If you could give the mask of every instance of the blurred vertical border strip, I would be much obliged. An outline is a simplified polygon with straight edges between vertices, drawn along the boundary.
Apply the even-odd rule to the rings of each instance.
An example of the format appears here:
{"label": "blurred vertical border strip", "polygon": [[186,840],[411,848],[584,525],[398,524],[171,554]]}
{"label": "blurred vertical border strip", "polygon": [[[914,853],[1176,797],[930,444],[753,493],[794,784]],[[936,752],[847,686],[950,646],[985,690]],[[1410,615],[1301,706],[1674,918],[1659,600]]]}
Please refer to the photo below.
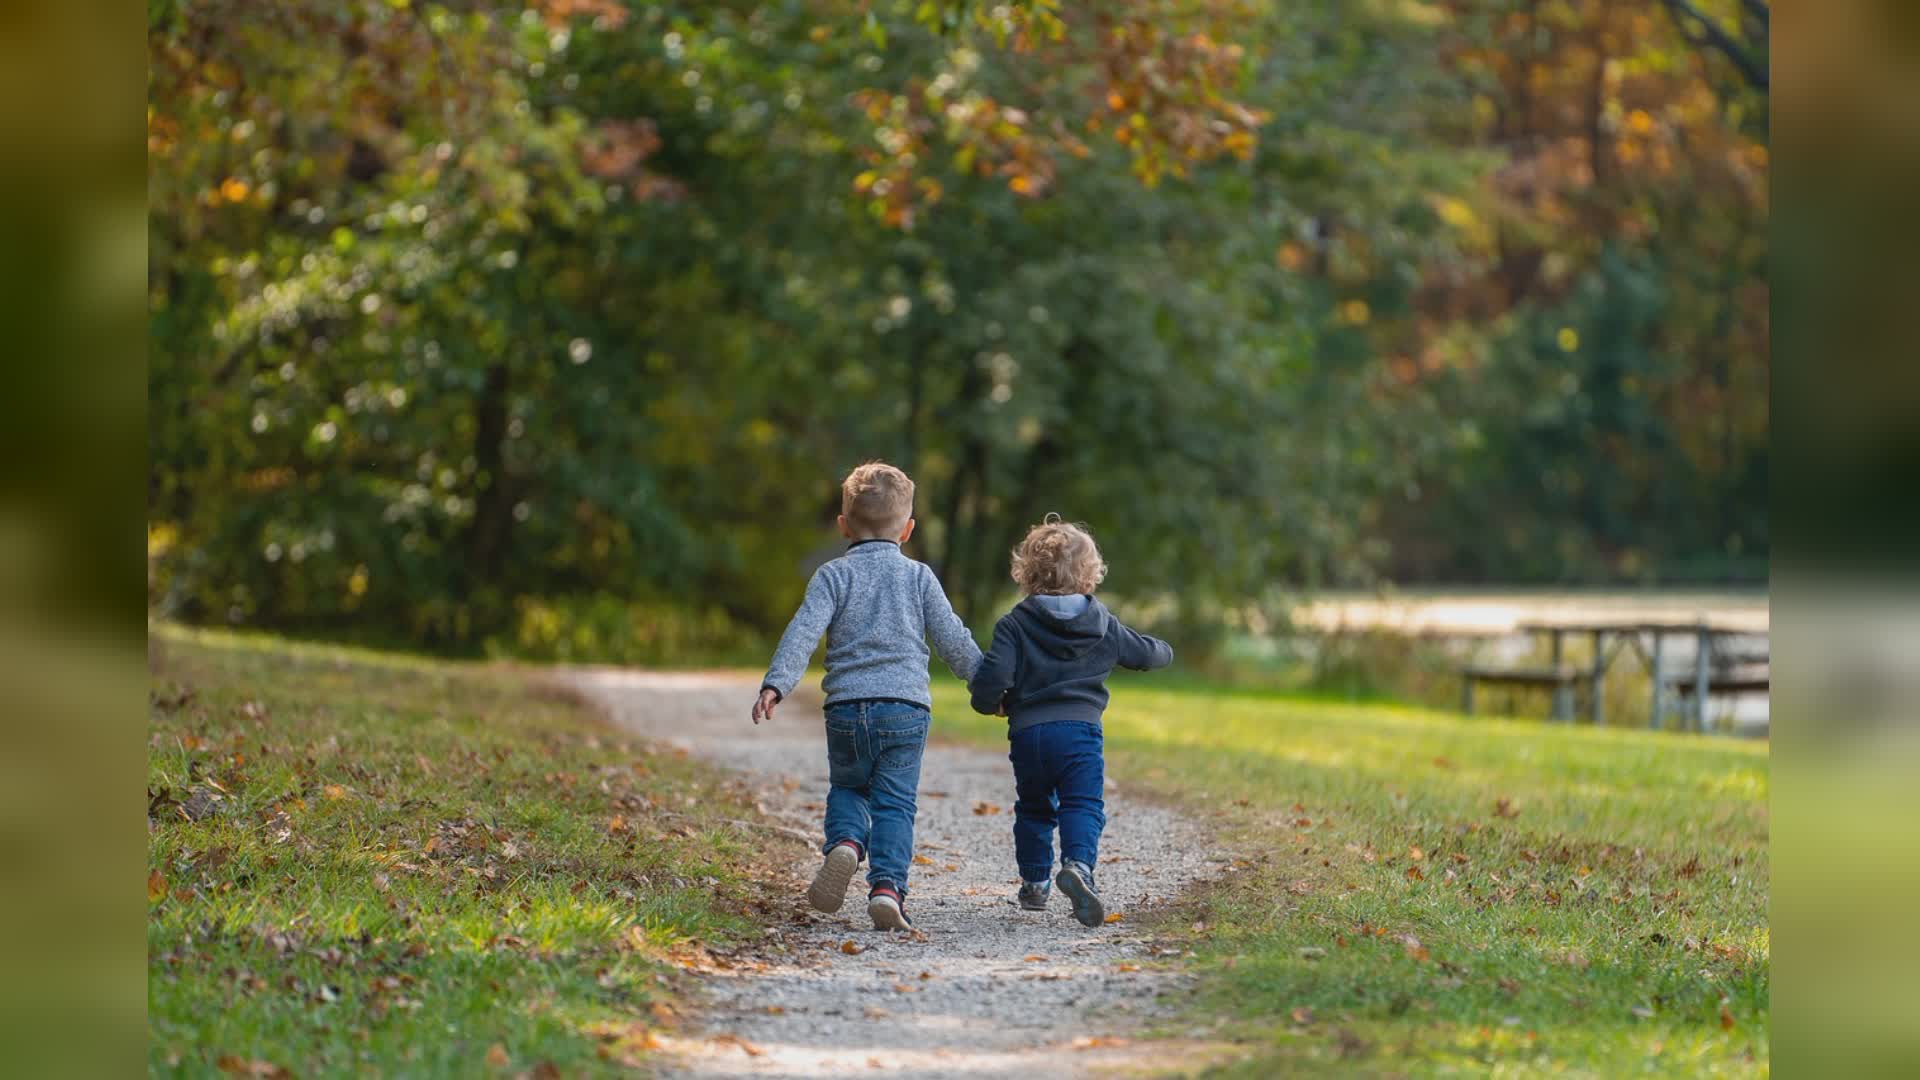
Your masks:
{"label": "blurred vertical border strip", "polygon": [[26,0],[0,8],[0,318],[4,334],[5,422],[0,424],[0,665],[7,693],[4,749],[0,748],[0,920],[6,978],[0,996],[0,1057],[13,1075],[126,1075],[140,1068],[144,1041],[141,746],[127,719],[143,706],[142,480],[145,439],[145,150],[140,101],[147,65],[134,5],[81,0]]}

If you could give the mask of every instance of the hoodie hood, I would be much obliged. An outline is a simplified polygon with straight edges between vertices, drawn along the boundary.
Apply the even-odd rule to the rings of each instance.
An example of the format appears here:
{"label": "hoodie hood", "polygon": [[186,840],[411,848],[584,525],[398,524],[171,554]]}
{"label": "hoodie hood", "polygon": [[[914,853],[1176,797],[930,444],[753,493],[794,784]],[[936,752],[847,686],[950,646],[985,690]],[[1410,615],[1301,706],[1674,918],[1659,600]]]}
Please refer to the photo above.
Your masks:
{"label": "hoodie hood", "polygon": [[1077,659],[1101,643],[1107,633],[1110,615],[1103,605],[1091,596],[1034,596],[1026,597],[1016,608],[1028,636],[1041,652],[1060,659]]}

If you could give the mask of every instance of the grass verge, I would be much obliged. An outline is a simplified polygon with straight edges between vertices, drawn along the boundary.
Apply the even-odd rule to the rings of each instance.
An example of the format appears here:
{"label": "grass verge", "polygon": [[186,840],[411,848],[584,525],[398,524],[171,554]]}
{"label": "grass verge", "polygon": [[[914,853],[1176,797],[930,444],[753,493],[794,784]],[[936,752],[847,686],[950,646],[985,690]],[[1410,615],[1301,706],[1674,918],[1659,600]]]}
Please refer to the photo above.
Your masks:
{"label": "grass verge", "polygon": [[151,1071],[386,1075],[595,1074],[639,1066],[677,1016],[675,969],[712,962],[709,951],[751,935],[763,892],[745,869],[756,864],[759,838],[724,822],[754,817],[750,795],[694,762],[631,744],[581,704],[508,671],[280,641],[164,629],[156,631],[148,734],[149,1064]]}
{"label": "grass verge", "polygon": [[[1769,1070],[1768,747],[1726,739],[1466,718],[1418,709],[1294,700],[1272,695],[1155,688],[1149,678],[1117,678],[1106,725],[1110,775],[1122,786],[1143,785],[1211,818],[1238,859],[1230,873],[1157,929],[1185,940],[1202,979],[1188,1019],[1240,1044],[1246,1057],[1223,1071],[1253,1077],[1295,1072],[1765,1075]],[[1004,721],[971,714],[957,685],[936,680],[936,726],[946,735],[989,744],[1004,741]]]}

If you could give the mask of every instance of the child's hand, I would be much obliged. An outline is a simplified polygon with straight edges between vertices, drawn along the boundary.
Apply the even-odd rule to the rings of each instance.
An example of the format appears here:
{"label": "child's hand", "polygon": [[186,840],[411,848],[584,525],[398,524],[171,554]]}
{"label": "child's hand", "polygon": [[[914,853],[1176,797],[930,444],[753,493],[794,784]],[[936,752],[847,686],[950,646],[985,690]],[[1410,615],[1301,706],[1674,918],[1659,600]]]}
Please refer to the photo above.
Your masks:
{"label": "child's hand", "polygon": [[780,699],[776,691],[771,688],[763,688],[752,709],[752,719],[756,725],[760,723],[763,717],[769,720],[773,717],[774,709]]}

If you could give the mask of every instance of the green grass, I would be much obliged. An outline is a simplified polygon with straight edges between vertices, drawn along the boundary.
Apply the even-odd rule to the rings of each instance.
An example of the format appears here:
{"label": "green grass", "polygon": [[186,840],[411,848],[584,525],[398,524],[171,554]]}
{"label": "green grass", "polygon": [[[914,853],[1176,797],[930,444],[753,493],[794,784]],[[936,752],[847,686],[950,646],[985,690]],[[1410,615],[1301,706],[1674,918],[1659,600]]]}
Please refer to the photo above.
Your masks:
{"label": "green grass", "polygon": [[[1147,789],[1186,804],[1219,826],[1225,847],[1244,857],[1224,879],[1154,927],[1192,949],[1201,980],[1187,1025],[1213,1023],[1243,1054],[1222,1072],[1256,1077],[1290,1072],[1765,1075],[1769,1070],[1768,747],[1746,741],[1481,719],[1386,705],[1349,705],[1176,686],[1118,677],[1106,723],[1110,775],[1124,788]],[[936,728],[947,736],[989,743],[1004,741],[1004,721],[971,714],[956,684],[936,679]]]}
{"label": "green grass", "polygon": [[675,1022],[676,968],[710,961],[704,946],[754,934],[761,893],[743,868],[757,863],[755,840],[718,819],[753,817],[750,797],[695,763],[631,746],[580,704],[509,671],[274,641],[163,630],[156,635],[149,721],[149,1068],[156,1072],[282,1067],[298,1074],[477,1075],[556,1067],[570,1076],[641,1065],[660,1028]]}

